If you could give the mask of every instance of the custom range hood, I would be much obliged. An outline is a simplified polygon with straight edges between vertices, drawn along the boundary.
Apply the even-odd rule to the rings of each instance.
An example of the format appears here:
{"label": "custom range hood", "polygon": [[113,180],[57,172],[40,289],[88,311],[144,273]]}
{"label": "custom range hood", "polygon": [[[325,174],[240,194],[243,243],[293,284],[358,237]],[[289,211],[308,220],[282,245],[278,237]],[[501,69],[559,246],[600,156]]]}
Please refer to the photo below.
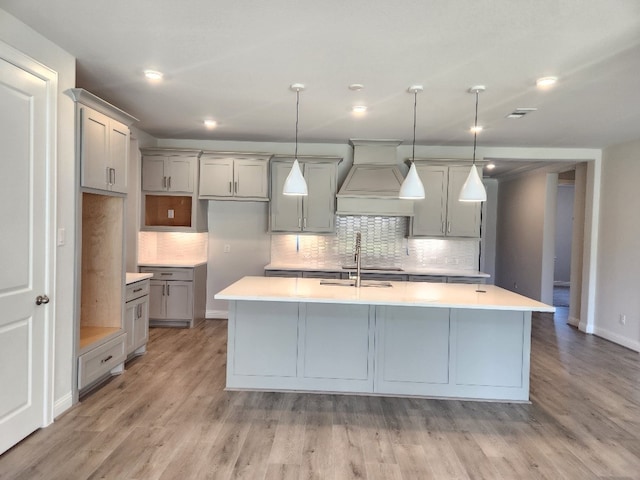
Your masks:
{"label": "custom range hood", "polygon": [[414,201],[397,198],[404,178],[397,164],[397,147],[403,142],[399,140],[377,140],[351,139],[350,144],[354,147],[353,159],[353,165],[337,195],[337,215],[414,216]]}

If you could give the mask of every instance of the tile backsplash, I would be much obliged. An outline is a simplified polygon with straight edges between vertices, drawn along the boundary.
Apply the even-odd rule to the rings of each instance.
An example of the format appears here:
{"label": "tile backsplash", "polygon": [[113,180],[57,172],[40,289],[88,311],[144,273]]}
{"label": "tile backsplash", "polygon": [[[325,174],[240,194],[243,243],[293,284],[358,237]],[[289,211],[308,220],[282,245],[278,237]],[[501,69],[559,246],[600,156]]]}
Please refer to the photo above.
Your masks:
{"label": "tile backsplash", "polygon": [[207,255],[208,233],[158,232],[139,232],[138,237],[138,263],[159,263],[175,261],[198,262],[207,260]]}
{"label": "tile backsplash", "polygon": [[331,265],[347,265],[353,263],[353,258],[356,232],[360,232],[362,236],[362,265],[368,266],[395,267],[399,268],[420,267],[478,271],[479,240],[441,239],[407,239],[406,235],[408,218],[402,217],[348,216],[338,216],[336,220],[336,235],[272,235],[271,244],[271,263],[291,264],[314,268],[320,268]]}

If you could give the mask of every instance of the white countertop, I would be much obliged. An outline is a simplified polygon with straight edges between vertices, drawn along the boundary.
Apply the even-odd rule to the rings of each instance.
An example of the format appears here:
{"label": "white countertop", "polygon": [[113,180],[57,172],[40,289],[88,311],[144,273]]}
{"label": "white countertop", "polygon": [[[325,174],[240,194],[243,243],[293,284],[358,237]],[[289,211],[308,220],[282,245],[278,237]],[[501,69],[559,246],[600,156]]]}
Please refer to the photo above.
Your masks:
{"label": "white countertop", "polygon": [[[402,270],[369,269],[371,268],[362,271],[366,273],[382,273],[397,274],[414,275],[453,276],[489,278],[489,274],[475,270],[448,269],[428,267],[416,267],[402,267]],[[351,269],[345,269],[340,265],[327,265],[315,267],[303,266],[297,264],[275,263],[271,263],[263,267],[267,270],[286,270],[309,271],[344,272],[355,271],[355,268]]]}
{"label": "white countertop", "polygon": [[206,264],[208,262],[205,260],[165,260],[167,261],[144,262],[140,262],[138,266],[145,267],[156,267],[179,268],[194,268],[198,266]]}
{"label": "white countertop", "polygon": [[320,279],[302,278],[251,277],[243,278],[216,294],[214,299],[287,302],[329,303],[433,307],[444,308],[466,308],[500,310],[554,312],[555,308],[537,301],[492,285],[476,284],[457,284],[410,282],[390,282],[393,287],[360,287],[328,285],[320,285]]}
{"label": "white countertop", "polygon": [[152,278],[154,274],[148,273],[137,273],[127,272],[126,275],[126,285]]}

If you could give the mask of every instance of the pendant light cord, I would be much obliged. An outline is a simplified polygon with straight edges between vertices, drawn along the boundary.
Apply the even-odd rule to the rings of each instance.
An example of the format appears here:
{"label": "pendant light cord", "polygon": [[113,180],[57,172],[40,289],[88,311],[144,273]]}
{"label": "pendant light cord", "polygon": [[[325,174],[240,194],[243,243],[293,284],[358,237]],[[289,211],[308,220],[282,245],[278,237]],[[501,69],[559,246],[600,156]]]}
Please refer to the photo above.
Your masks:
{"label": "pendant light cord", "polygon": [[296,92],[296,114],[295,135],[295,159],[297,159],[298,143],[298,133],[299,111],[299,89],[297,89]]}
{"label": "pendant light cord", "polygon": [[477,133],[477,127],[478,109],[478,105],[479,91],[476,90],[475,116],[474,125],[474,136],[473,155],[473,159],[472,163],[475,167],[476,155]]}
{"label": "pendant light cord", "polygon": [[416,122],[417,100],[417,91],[415,91],[414,94],[414,106],[413,127],[413,135],[412,156],[412,161],[415,162],[415,152],[416,130]]}

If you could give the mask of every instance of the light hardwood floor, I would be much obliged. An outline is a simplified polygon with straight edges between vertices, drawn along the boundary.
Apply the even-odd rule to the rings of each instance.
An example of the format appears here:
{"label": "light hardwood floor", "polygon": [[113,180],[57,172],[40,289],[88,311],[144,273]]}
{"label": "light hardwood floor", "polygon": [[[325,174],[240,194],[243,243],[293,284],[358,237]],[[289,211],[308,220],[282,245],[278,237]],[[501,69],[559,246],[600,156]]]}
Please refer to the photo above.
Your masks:
{"label": "light hardwood floor", "polygon": [[148,354],[128,364],[125,374],[116,377],[46,429],[40,430],[0,457],[0,479],[230,479],[422,479],[640,479],[640,355],[594,336],[585,335],[546,314],[534,316],[531,375],[532,404],[510,404],[356,396],[224,391],[226,321],[207,321],[191,330],[152,329]]}

